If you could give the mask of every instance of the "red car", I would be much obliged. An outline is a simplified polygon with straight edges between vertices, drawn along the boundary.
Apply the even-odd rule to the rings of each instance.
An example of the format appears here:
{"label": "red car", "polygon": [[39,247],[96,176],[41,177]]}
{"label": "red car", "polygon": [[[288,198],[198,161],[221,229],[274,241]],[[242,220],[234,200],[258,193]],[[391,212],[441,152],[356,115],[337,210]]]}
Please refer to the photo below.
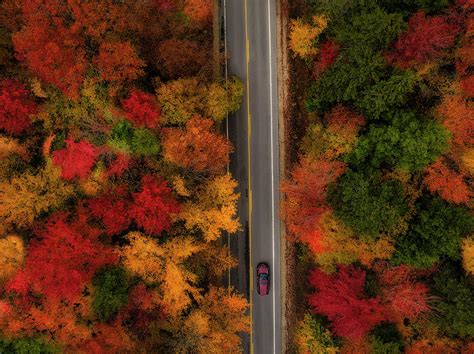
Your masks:
{"label": "red car", "polygon": [[261,296],[268,295],[270,286],[270,279],[269,266],[265,263],[259,263],[257,266],[257,293]]}

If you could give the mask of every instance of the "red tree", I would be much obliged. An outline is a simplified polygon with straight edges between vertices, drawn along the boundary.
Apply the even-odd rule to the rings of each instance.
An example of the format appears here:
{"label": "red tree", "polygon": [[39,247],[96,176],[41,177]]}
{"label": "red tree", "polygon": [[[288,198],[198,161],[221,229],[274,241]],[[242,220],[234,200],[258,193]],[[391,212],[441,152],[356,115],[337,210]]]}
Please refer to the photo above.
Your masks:
{"label": "red tree", "polygon": [[133,193],[133,202],[129,212],[139,226],[143,228],[148,234],[160,234],[163,230],[167,230],[171,227],[172,219],[172,215],[179,213],[180,207],[178,203],[174,198],[172,194],[172,190],[168,187],[166,181],[159,181],[150,175],[145,175],[141,181],[141,188],[139,192]]}
{"label": "red tree", "polygon": [[118,261],[118,257],[112,249],[100,243],[98,237],[102,231],[87,225],[87,214],[81,209],[71,223],[68,219],[68,215],[64,213],[57,213],[50,217],[46,224],[39,228],[35,232],[39,239],[31,241],[28,256],[21,271],[7,286],[7,290],[26,295],[25,282],[33,293],[45,295],[49,302],[58,302],[63,299],[73,301],[80,297],[85,285],[91,281],[94,274],[98,269],[108,264],[113,264]]}
{"label": "red tree", "polygon": [[131,201],[129,198],[127,191],[127,187],[122,185],[117,187],[113,190],[106,193],[100,196],[89,200],[88,205],[92,215],[102,220],[108,235],[111,235],[119,233],[127,229],[131,222],[131,218],[128,211],[130,206]]}
{"label": "red tree", "polygon": [[459,204],[460,203],[465,203],[469,202],[471,195],[468,185],[464,182],[463,175],[451,170],[445,165],[441,159],[438,159],[437,161],[427,168],[425,177],[424,178],[424,182],[432,193],[438,193],[440,197],[447,201]]}
{"label": "red tree", "polygon": [[470,75],[461,79],[461,88],[463,92],[466,96],[470,98],[474,97],[474,75]]}
{"label": "red tree", "polygon": [[426,18],[424,11],[419,11],[409,19],[407,32],[398,38],[393,47],[392,51],[386,55],[388,61],[402,68],[408,68],[415,64],[423,64],[430,60],[438,58],[442,55],[444,50],[453,46],[458,30],[457,26],[448,22],[447,17],[439,16]]}
{"label": "red tree", "polygon": [[84,47],[84,39],[70,27],[67,21],[69,10],[66,2],[56,1],[36,0],[28,1],[24,0],[22,4],[22,13],[25,24],[22,30],[13,35],[13,42],[17,57],[21,61],[25,61],[30,71],[44,82],[55,86],[70,98],[77,98],[79,88],[82,83],[86,69],[87,62]]}
{"label": "red tree", "polygon": [[100,44],[98,56],[93,60],[98,69],[103,80],[118,83],[137,79],[144,74],[143,73],[144,62],[140,59],[136,51],[130,42],[104,42]]}
{"label": "red tree", "polygon": [[331,66],[339,55],[340,45],[330,40],[327,40],[321,44],[320,51],[316,60],[313,66],[313,70],[312,74],[315,79]]}
{"label": "red tree", "polygon": [[67,139],[65,141],[67,145],[66,149],[58,150],[53,152],[53,163],[61,167],[62,171],[62,178],[69,180],[76,177],[83,178],[87,177],[93,166],[97,157],[98,153],[97,149],[92,145],[86,141],[81,141],[77,143],[71,140]]}
{"label": "red tree", "polygon": [[107,175],[110,176],[121,176],[129,166],[131,162],[129,157],[126,155],[121,153],[117,153],[114,160],[112,162],[108,167],[107,171]]}
{"label": "red tree", "polygon": [[381,266],[377,268],[378,277],[381,287],[381,292],[384,300],[388,308],[388,312],[394,321],[401,322],[406,318],[413,320],[421,314],[430,310],[428,303],[428,296],[429,288],[424,284],[416,281],[413,273],[407,266],[403,265],[402,266],[394,267]]}
{"label": "red tree", "polygon": [[364,285],[366,277],[365,271],[357,269],[352,266],[339,266],[337,274],[332,275],[328,275],[318,269],[314,270],[310,275],[309,282],[318,291],[309,296],[309,303],[316,312],[327,316],[332,323],[332,326],[336,335],[348,338],[352,340],[360,339],[374,327],[381,322],[388,319],[385,308],[381,302],[380,297],[368,298],[364,293]]}
{"label": "red tree", "polygon": [[206,119],[195,116],[186,122],[186,129],[178,128],[168,128],[163,130],[163,146],[165,159],[178,165],[185,168],[192,169],[199,172],[222,173],[229,160],[229,155],[232,151],[232,146],[228,140],[213,128],[214,122],[210,119]]}
{"label": "red tree", "polygon": [[125,111],[127,119],[132,122],[135,126],[140,127],[155,128],[159,122],[160,114],[160,108],[156,102],[155,98],[151,95],[138,90],[132,90],[132,91],[128,99],[122,101],[122,105]]}
{"label": "red tree", "polygon": [[31,99],[28,92],[23,84],[9,80],[4,80],[0,82],[0,129],[5,129],[6,132],[13,135],[19,135],[32,124],[29,115],[37,113],[37,106]]}
{"label": "red tree", "polygon": [[319,253],[321,250],[319,240],[321,233],[319,226],[320,217],[330,209],[325,200],[328,185],[336,180],[345,171],[345,163],[334,161],[315,160],[304,157],[300,159],[299,165],[292,172],[291,180],[285,181],[282,185],[281,189],[286,198],[283,205],[283,216],[290,232],[301,240],[309,244],[314,253]]}

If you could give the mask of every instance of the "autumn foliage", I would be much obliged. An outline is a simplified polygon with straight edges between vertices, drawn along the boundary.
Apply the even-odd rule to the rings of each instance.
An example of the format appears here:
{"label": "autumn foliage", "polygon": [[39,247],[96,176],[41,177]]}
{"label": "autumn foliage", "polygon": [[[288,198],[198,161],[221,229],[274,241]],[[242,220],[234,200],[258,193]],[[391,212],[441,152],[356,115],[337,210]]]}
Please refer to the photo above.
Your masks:
{"label": "autumn foliage", "polygon": [[337,273],[331,276],[326,274],[320,270],[314,270],[310,275],[308,283],[318,291],[308,296],[308,301],[310,305],[315,311],[328,317],[331,322],[335,334],[352,339],[360,339],[376,325],[381,322],[388,319],[387,313],[380,297],[368,298],[364,293],[364,284],[366,277],[365,271],[356,268],[352,266],[340,266]]}
{"label": "autumn foliage", "polygon": [[174,198],[171,190],[168,186],[166,181],[161,181],[150,175],[146,175],[142,177],[140,191],[133,193],[133,203],[130,208],[129,215],[134,218],[137,224],[150,234],[159,234],[164,230],[168,230],[171,225],[173,216],[180,211],[180,207],[178,203]]}
{"label": "autumn foliage", "polygon": [[444,50],[453,46],[458,29],[455,24],[450,24],[447,17],[437,16],[431,17],[427,17],[423,11],[419,11],[411,17],[408,23],[408,29],[395,43],[391,52],[386,55],[388,61],[402,68],[408,68],[417,64],[423,64],[430,60],[438,58],[443,55]]}
{"label": "autumn foliage", "polygon": [[195,116],[186,122],[185,128],[170,128],[164,129],[163,136],[163,140],[164,158],[169,161],[181,167],[194,170],[198,172],[217,173],[222,172],[229,161],[229,155],[232,151],[232,145],[226,138],[222,136],[214,129],[212,120]]}
{"label": "autumn foliage", "polygon": [[282,191],[285,195],[286,199],[283,205],[283,215],[289,231],[303,241],[309,244],[311,249],[316,253],[321,251],[320,241],[321,233],[319,226],[319,222],[322,215],[330,209],[325,200],[327,188],[330,183],[335,182],[340,175],[344,172],[345,166],[342,162],[333,162],[321,160],[315,160],[308,158],[302,158],[297,167],[293,170],[291,180],[285,182],[282,186]]}
{"label": "autumn foliage", "polygon": [[136,90],[132,90],[129,97],[121,102],[125,112],[127,119],[132,122],[135,126],[140,127],[155,128],[159,122],[160,114],[160,109],[153,96],[144,92]]}
{"label": "autumn foliage", "polygon": [[77,177],[83,179],[89,174],[94,164],[98,154],[97,149],[87,141],[74,142],[73,140],[65,140],[66,148],[61,150],[53,151],[53,163],[61,168],[63,178],[69,180]]}
{"label": "autumn foliage", "polygon": [[447,167],[445,163],[441,160],[438,160],[426,170],[426,174],[424,178],[424,182],[432,193],[438,193],[444,200],[455,203],[466,203],[470,200],[471,194],[469,187],[464,180],[464,176],[462,174],[458,173]]}
{"label": "autumn foliage", "polygon": [[313,68],[312,74],[315,79],[323,72],[331,66],[337,58],[338,54],[339,54],[340,46],[336,43],[330,40],[326,40],[328,41],[323,42],[320,47],[320,51],[316,60],[314,63]]}
{"label": "autumn foliage", "polygon": [[31,116],[37,112],[37,107],[33,100],[29,96],[28,92],[23,84],[9,80],[4,80],[0,82],[0,129],[4,129],[9,134],[14,135],[18,135],[31,126]]}

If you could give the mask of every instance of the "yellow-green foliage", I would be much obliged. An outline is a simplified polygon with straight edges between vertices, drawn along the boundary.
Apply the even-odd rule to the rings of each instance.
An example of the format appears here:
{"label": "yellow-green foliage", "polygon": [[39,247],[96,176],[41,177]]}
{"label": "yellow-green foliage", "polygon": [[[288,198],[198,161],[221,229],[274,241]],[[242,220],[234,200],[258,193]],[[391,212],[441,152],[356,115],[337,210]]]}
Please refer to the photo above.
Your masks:
{"label": "yellow-green foliage", "polygon": [[319,321],[310,314],[305,314],[304,319],[299,322],[295,335],[295,340],[297,353],[302,354],[334,354],[339,353],[339,349],[334,342],[330,330],[323,327]]}
{"label": "yellow-green foliage", "polygon": [[0,283],[9,278],[16,270],[22,263],[25,255],[23,240],[19,236],[15,235],[9,235],[4,238],[0,238]]}
{"label": "yellow-green foliage", "polygon": [[471,236],[463,240],[462,247],[462,258],[463,266],[466,272],[474,275],[474,236]]}
{"label": "yellow-green foliage", "polygon": [[31,224],[37,216],[42,213],[50,211],[58,207],[68,198],[73,195],[74,191],[72,186],[66,184],[60,177],[60,173],[58,169],[52,166],[48,161],[45,167],[35,174],[25,173],[20,176],[14,178],[9,182],[4,182],[0,183],[0,222],[19,227],[25,227]]}
{"label": "yellow-green foliage", "polygon": [[223,85],[216,83],[210,84],[207,90],[206,96],[206,110],[205,115],[217,121],[221,121],[229,114],[236,111],[240,106],[243,94],[243,84],[235,77],[227,83]]}
{"label": "yellow-green foliage", "polygon": [[315,255],[316,260],[321,267],[327,272],[334,272],[336,264],[349,264],[358,261],[365,265],[370,266],[373,261],[377,259],[388,259],[394,251],[394,246],[389,237],[381,237],[377,240],[365,239],[360,239],[348,228],[335,218],[333,214],[329,212],[324,215],[321,223],[322,233],[321,245],[323,249],[321,253]]}

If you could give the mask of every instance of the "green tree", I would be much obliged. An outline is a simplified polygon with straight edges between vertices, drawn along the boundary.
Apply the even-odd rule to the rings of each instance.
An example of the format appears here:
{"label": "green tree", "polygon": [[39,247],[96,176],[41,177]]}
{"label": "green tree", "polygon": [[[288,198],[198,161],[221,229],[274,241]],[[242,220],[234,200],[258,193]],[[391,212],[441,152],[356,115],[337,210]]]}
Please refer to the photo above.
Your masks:
{"label": "green tree", "polygon": [[133,130],[132,126],[130,122],[125,120],[120,120],[113,127],[107,144],[112,148],[121,151],[128,153],[131,153],[131,143],[133,136]]}
{"label": "green tree", "polygon": [[99,320],[106,321],[118,312],[122,306],[128,302],[129,286],[125,270],[118,267],[112,267],[110,268],[106,268],[100,271],[94,276],[93,281],[94,290],[92,306]]}
{"label": "green tree", "polygon": [[464,208],[451,205],[436,197],[423,197],[417,206],[418,212],[411,224],[407,235],[399,239],[396,253],[394,257],[398,262],[408,264],[415,267],[424,268],[430,267],[442,257],[447,256],[456,260],[460,259],[460,248],[461,238],[470,232],[474,227],[474,219]]}
{"label": "green tree", "polygon": [[409,95],[413,93],[419,80],[420,80],[417,74],[411,71],[403,71],[394,74],[387,79],[379,82],[371,86],[364,94],[363,98],[359,101],[356,102],[357,107],[362,110],[367,118],[372,119],[380,119],[391,110],[397,107],[401,107],[406,103],[409,98]]}
{"label": "green tree", "polygon": [[381,233],[395,233],[404,215],[408,212],[408,208],[404,198],[402,186],[400,182],[396,180],[383,180],[381,174],[376,171],[357,172],[349,169],[340,179],[338,183],[331,186],[328,191],[328,200],[334,210],[336,216],[356,232],[370,237],[375,239]]}
{"label": "green tree", "polygon": [[148,129],[144,128],[134,130],[131,142],[131,147],[134,154],[141,155],[156,155],[161,150],[160,145],[156,136],[153,132]]}
{"label": "green tree", "polygon": [[417,116],[417,113],[406,111],[397,111],[386,115],[386,118],[391,121],[389,125],[381,124],[372,124],[369,129],[366,135],[360,138],[356,146],[352,152],[348,157],[348,162],[358,165],[364,165],[368,164],[374,168],[378,168],[382,163],[386,163],[393,167],[408,171],[417,171],[422,169],[427,165],[432,162],[442,153],[446,150],[449,138],[449,134],[439,123],[422,116]]}
{"label": "green tree", "polygon": [[474,302],[474,289],[469,283],[468,279],[463,275],[461,270],[456,269],[453,265],[449,264],[436,274],[431,284],[431,290],[433,295],[440,299],[435,303],[436,313],[432,318],[435,323],[439,325],[446,334],[452,337],[459,337],[472,340],[474,337],[474,317],[472,309],[472,305]]}
{"label": "green tree", "polygon": [[0,338],[0,353],[21,354],[47,354],[60,353],[59,348],[45,342],[39,338],[30,337],[32,338],[26,338],[10,339]]}

